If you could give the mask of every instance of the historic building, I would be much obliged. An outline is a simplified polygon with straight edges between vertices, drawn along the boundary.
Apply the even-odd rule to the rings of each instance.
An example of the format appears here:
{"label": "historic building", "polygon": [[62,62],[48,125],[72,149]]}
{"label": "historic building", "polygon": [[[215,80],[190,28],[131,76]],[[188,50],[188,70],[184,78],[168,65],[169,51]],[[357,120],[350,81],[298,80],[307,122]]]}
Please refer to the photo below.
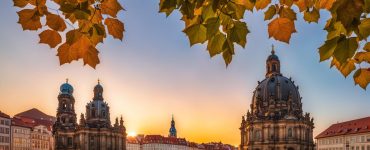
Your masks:
{"label": "historic building", "polygon": [[10,116],[0,111],[0,150],[10,150],[10,132],[11,121]]}
{"label": "historic building", "polygon": [[11,144],[12,150],[31,150],[31,135],[32,125],[28,124],[27,124],[20,119],[21,118],[14,117],[12,118],[11,127]]}
{"label": "historic building", "polygon": [[242,116],[242,121],[240,129],[241,133],[241,140],[240,149],[245,150],[314,150],[313,132],[314,125],[312,116],[308,113],[303,114],[301,98],[297,87],[291,79],[282,75],[280,71],[280,61],[273,48],[271,54],[266,61],[266,73],[264,81],[258,81],[258,84],[253,93],[252,102],[248,111],[246,117]]}
{"label": "historic building", "polygon": [[55,139],[55,149],[65,150],[70,149],[78,149],[83,150],[87,149],[92,150],[126,150],[126,130],[123,124],[122,116],[119,122],[117,117],[113,126],[111,125],[109,108],[108,104],[104,101],[103,94],[103,87],[98,83],[95,87],[93,100],[86,105],[86,114],[81,114],[79,124],[77,123],[76,114],[74,108],[75,100],[73,96],[73,87],[67,82],[61,85],[58,97],[57,121],[55,123],[53,127],[53,132]]}
{"label": "historic building", "polygon": [[370,117],[365,117],[367,118],[363,118],[344,122],[338,123],[332,125],[315,137],[317,140],[317,150],[370,150]]}

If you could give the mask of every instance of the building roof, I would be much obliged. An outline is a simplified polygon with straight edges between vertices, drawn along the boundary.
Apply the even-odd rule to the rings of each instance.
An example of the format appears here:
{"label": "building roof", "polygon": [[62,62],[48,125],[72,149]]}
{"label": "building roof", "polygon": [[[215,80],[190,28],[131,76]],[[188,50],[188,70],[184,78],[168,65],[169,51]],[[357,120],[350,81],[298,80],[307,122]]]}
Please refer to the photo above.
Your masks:
{"label": "building roof", "polygon": [[52,116],[46,114],[35,108],[32,108],[32,109],[16,114],[15,116],[26,118],[29,118],[37,120],[46,120],[50,121],[55,122],[56,118]]}
{"label": "building roof", "polygon": [[142,141],[143,144],[156,143],[166,144],[181,145],[187,145],[188,143],[185,139],[185,138],[168,137],[166,137],[159,135],[146,135]]}
{"label": "building roof", "polygon": [[370,115],[369,117],[353,120],[340,123],[337,123],[332,125],[328,128],[315,137],[316,139],[321,138],[336,136],[343,135],[354,134],[370,132]]}
{"label": "building roof", "polygon": [[27,123],[21,120],[20,118],[14,117],[13,119],[12,117],[11,124],[13,126],[18,126],[28,128],[32,128],[34,125],[30,123]]}
{"label": "building roof", "polygon": [[0,117],[7,118],[11,119],[10,118],[10,116],[0,111]]}

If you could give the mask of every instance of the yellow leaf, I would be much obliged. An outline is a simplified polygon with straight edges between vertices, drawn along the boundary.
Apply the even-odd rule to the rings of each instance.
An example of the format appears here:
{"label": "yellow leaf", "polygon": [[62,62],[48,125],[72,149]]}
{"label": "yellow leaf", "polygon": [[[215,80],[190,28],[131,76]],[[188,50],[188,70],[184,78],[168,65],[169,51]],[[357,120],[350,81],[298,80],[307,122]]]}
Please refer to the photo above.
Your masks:
{"label": "yellow leaf", "polygon": [[296,14],[291,8],[282,6],[280,9],[280,17],[283,18],[287,18],[293,21],[296,20]]}
{"label": "yellow leaf", "polygon": [[251,2],[251,0],[235,0],[235,4],[236,3],[245,7],[247,10],[252,11],[253,11],[254,4],[255,3]]}
{"label": "yellow leaf", "polygon": [[48,44],[51,48],[55,48],[60,42],[61,44],[61,37],[57,31],[51,30],[46,30],[42,32],[39,35],[40,39],[39,43],[43,43]]}
{"label": "yellow leaf", "polygon": [[361,85],[359,86],[366,90],[367,85],[370,83],[370,68],[364,69],[365,68],[361,69],[358,69],[353,76],[356,86],[357,84]]}
{"label": "yellow leaf", "polygon": [[107,14],[113,17],[117,17],[117,13],[121,10],[123,10],[123,8],[117,0],[104,0],[101,4],[101,11],[103,14]]}
{"label": "yellow leaf", "polygon": [[118,19],[109,18],[105,19],[105,20],[104,24],[107,25],[108,31],[108,33],[112,35],[115,38],[122,40],[123,38],[123,32],[125,31],[124,26],[124,24],[120,21]]}
{"label": "yellow leaf", "polygon": [[275,5],[271,5],[268,9],[269,10],[265,11],[264,15],[265,14],[264,20],[269,20],[273,18],[276,13],[276,9]]}
{"label": "yellow leaf", "polygon": [[78,55],[80,58],[84,56],[89,49],[91,45],[91,42],[89,38],[85,35],[81,35],[80,38],[76,39],[78,40],[76,41],[70,46],[70,50],[72,51],[76,51],[78,54]]}
{"label": "yellow leaf", "polygon": [[70,45],[67,43],[65,43],[60,46],[59,45],[57,56],[59,57],[60,65],[64,65],[63,64],[72,62],[74,60],[78,60],[79,58],[79,56],[78,51],[75,51],[70,49]]}
{"label": "yellow leaf", "polygon": [[[103,18],[102,15],[101,10],[96,10],[95,9],[91,11],[93,15],[88,19],[91,20],[92,23],[101,23]],[[95,14],[94,12],[95,11]]]}
{"label": "yellow leaf", "polygon": [[320,17],[320,14],[318,10],[314,8],[310,11],[305,11],[304,14],[304,18],[307,22],[312,23],[310,22],[315,22],[317,23]]}
{"label": "yellow leaf", "polygon": [[276,39],[277,40],[284,42],[289,43],[290,38],[292,33],[296,32],[294,22],[287,18],[276,18],[268,24],[268,31],[270,39],[272,37]]}
{"label": "yellow leaf", "polygon": [[352,71],[356,69],[355,65],[355,61],[352,59],[346,62],[347,63],[342,64],[338,70],[341,72],[344,77],[347,77]]}
{"label": "yellow leaf", "polygon": [[317,4],[318,2],[318,7],[321,9],[325,9],[329,10],[332,6],[335,1],[336,0],[318,0]]}
{"label": "yellow leaf", "polygon": [[16,13],[18,13],[19,19],[18,23],[22,25],[23,30],[36,30],[42,27],[40,20],[40,17],[36,14],[37,10],[33,9],[24,9],[20,11]]}
{"label": "yellow leaf", "polygon": [[354,55],[354,59],[358,62],[357,63],[361,64],[359,63],[365,62],[370,63],[370,52],[357,52],[355,56]]}
{"label": "yellow leaf", "polygon": [[361,24],[359,25],[358,26],[359,31],[362,37],[366,39],[370,34],[370,18],[366,18],[362,20],[361,19]]}
{"label": "yellow leaf", "polygon": [[263,9],[267,7],[271,2],[271,0],[256,0],[255,6],[257,10]]}
{"label": "yellow leaf", "polygon": [[46,25],[47,25],[52,29],[58,31],[64,31],[66,29],[66,25],[63,19],[58,15],[52,14],[53,13],[48,13],[46,16]]}

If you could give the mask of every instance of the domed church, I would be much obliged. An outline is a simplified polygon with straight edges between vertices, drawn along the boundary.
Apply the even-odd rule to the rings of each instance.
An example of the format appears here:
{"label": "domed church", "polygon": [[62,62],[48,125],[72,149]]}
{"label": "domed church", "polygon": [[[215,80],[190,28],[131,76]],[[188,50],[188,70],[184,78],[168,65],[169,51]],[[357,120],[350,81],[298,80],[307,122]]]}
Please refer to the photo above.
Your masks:
{"label": "domed church", "polygon": [[253,93],[252,102],[246,116],[242,116],[242,121],[240,129],[241,133],[241,140],[240,149],[243,150],[314,150],[313,133],[314,123],[310,113],[303,114],[302,103],[298,88],[291,79],[282,75],[280,71],[280,61],[273,48],[271,54],[266,61],[266,73],[264,81],[259,82]]}
{"label": "domed church", "polygon": [[103,87],[98,83],[95,87],[93,100],[86,105],[86,115],[81,114],[79,125],[77,122],[76,115],[74,107],[75,101],[73,94],[73,87],[69,84],[67,79],[67,82],[61,85],[58,97],[57,120],[53,126],[53,133],[55,140],[55,150],[60,150],[126,150],[126,130],[121,116],[119,123],[117,117],[113,126],[111,124],[108,104],[104,101],[103,94]]}

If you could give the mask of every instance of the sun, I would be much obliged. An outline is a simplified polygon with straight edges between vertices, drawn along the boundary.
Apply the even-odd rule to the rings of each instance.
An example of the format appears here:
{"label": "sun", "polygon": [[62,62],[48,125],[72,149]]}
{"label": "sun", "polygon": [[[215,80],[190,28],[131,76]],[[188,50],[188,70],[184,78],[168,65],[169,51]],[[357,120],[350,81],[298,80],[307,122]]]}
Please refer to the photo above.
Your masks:
{"label": "sun", "polygon": [[128,134],[128,136],[134,137],[138,134],[134,131],[130,131]]}

